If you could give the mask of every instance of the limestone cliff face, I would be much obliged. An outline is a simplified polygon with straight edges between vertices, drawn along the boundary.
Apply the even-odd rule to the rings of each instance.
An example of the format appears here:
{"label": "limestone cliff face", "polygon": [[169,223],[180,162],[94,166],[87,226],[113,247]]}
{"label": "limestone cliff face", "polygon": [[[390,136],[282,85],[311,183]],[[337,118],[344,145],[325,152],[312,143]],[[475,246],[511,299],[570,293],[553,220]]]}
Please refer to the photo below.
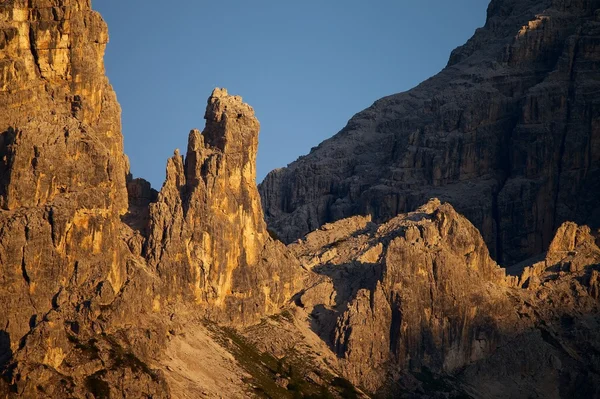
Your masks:
{"label": "limestone cliff face", "polygon": [[[319,275],[317,283],[300,295],[299,304],[314,318],[318,333],[327,341],[342,360],[342,368],[351,381],[373,392],[385,385],[390,376],[403,370],[420,370],[424,367],[439,373],[451,373],[492,353],[499,344],[500,337],[513,316],[510,302],[504,295],[505,273],[490,257],[485,243],[475,228],[449,205],[433,200],[413,213],[399,216],[380,226],[361,223],[360,216],[354,226],[343,221],[326,226],[325,231],[312,232],[304,240],[292,245],[307,267],[318,261],[312,271]],[[339,235],[332,239],[327,231],[337,231]]]}
{"label": "limestone cliff face", "polygon": [[53,308],[53,298],[70,284],[92,286],[112,274],[111,284],[117,292],[122,286],[121,251],[111,238],[118,235],[119,216],[127,209],[125,178],[129,166],[123,154],[120,127],[120,110],[113,91],[104,75],[102,59],[108,31],[99,15],[92,11],[87,1],[6,1],[0,7],[1,47],[0,102],[3,111],[0,116],[0,207],[0,229],[1,263],[3,284],[0,294],[4,309],[0,316],[0,323],[12,337],[11,347],[15,350],[21,337]]}
{"label": "limestone cliff face", "polygon": [[0,396],[53,398],[60,397],[168,397],[170,390],[162,371],[154,365],[166,350],[168,338],[186,321],[205,315],[219,322],[247,324],[278,310],[298,289],[299,266],[282,244],[271,239],[266,230],[255,182],[255,161],[259,125],[250,107],[223,91],[216,91],[208,102],[205,133],[192,132],[186,161],[177,156],[168,162],[168,178],[159,196],[145,182],[128,178],[129,166],[123,151],[119,105],[104,73],[103,56],[108,37],[106,25],[87,0],[11,0],[0,3],[0,264]]}
{"label": "limestone cliff face", "polygon": [[[94,373],[105,373],[107,380],[133,370],[127,367],[110,369],[116,364],[114,359],[90,359],[81,348],[95,334],[99,350],[93,353],[107,354],[112,347],[99,334],[112,334],[124,325],[99,308],[131,296],[127,284],[134,272],[130,252],[121,237],[122,227],[120,218],[127,210],[126,177],[129,163],[123,154],[119,105],[104,73],[102,57],[108,39],[106,26],[99,15],[91,10],[88,0],[35,1],[4,1],[0,6],[0,102],[2,109],[0,121],[0,266],[2,279],[0,298],[2,302],[0,360],[2,372],[1,392],[6,382],[14,394],[26,397],[77,397],[76,391],[85,391],[85,381],[92,382]],[[131,379],[123,379],[123,388],[134,393],[165,391],[149,374],[138,373],[139,388],[131,387]],[[120,309],[140,312],[141,303],[129,303]],[[144,278],[139,278],[139,285],[145,285]]]}
{"label": "limestone cliff face", "polygon": [[[269,215],[287,239],[331,219],[340,219],[287,246],[272,238],[265,225],[254,175],[259,126],[251,106],[217,88],[207,102],[205,130],[191,132],[185,158],[177,152],[167,163],[167,178],[159,194],[143,179],[131,179],[122,149],[119,106],[104,74],[102,57],[107,38],[106,25],[85,0],[8,0],[0,3],[0,382],[0,398],[143,398],[247,396],[295,397],[303,386],[307,395],[350,397],[358,393],[338,376],[346,377],[366,392],[396,397],[424,396],[521,397],[599,397],[600,389],[599,361],[600,233],[594,228],[560,220],[568,217],[596,219],[598,148],[596,80],[597,1],[539,4],[532,1],[493,0],[486,26],[452,56],[449,68],[411,93],[386,98],[352,120],[347,129],[286,171],[276,172],[261,186]],[[547,253],[505,270],[492,260],[479,230],[449,204],[431,200],[411,213],[395,215],[435,190],[456,201],[497,245],[496,249],[511,259],[548,246]],[[534,12],[541,14],[509,41],[508,36]],[[214,322],[236,328],[246,336],[218,327]],[[373,215],[340,218],[364,210]]]}
{"label": "limestone cliff face", "polygon": [[81,0],[29,1],[10,0],[0,4],[0,47],[2,51],[0,82],[0,105],[4,109],[0,118],[1,139],[0,144],[2,180],[0,187],[0,202],[2,209],[11,210],[22,207],[36,207],[50,203],[57,197],[73,199],[77,203],[82,191],[89,193],[94,189],[95,195],[86,195],[82,200],[88,208],[104,208],[122,214],[127,208],[125,177],[128,172],[128,163],[123,154],[119,107],[115,95],[104,74],[103,56],[108,37],[106,26],[99,15],[91,10],[89,1]]}
{"label": "limestone cliff face", "polygon": [[402,212],[411,211],[432,196],[450,202],[481,231],[491,252],[500,263],[510,264],[546,250],[559,224],[568,220],[596,226],[600,224],[600,204],[597,194],[600,190],[600,112],[598,107],[600,70],[598,1],[530,0],[493,0],[489,6],[487,22],[467,43],[453,52],[448,65],[442,72],[410,91],[383,98],[353,117],[342,131],[293,163],[268,175],[260,188],[268,224],[285,242],[291,242],[325,223],[358,214],[371,214],[375,221],[385,221]]}
{"label": "limestone cliff face", "polygon": [[[14,0],[0,3],[0,178],[0,300],[2,308],[0,318],[2,383],[7,382],[14,394],[26,397],[84,397],[87,384],[95,384],[95,374],[123,382],[122,388],[134,395],[149,393],[159,397],[165,388],[149,373],[133,371],[132,366],[117,367],[118,359],[107,356],[120,343],[109,336],[123,328],[126,321],[122,314],[143,312],[144,302],[133,301],[131,279],[140,269],[122,237],[128,234],[120,219],[128,207],[126,180],[129,167],[123,149],[120,122],[120,107],[104,73],[103,56],[108,37],[106,24],[91,8],[89,0],[26,1]],[[137,287],[150,287],[149,278],[143,274],[137,278]],[[139,379],[137,385],[123,375],[128,373]],[[138,329],[128,329],[132,338]]]}
{"label": "limestone cliff face", "polygon": [[432,200],[412,213],[400,215],[381,225],[373,224],[368,217],[357,216],[326,225],[290,246],[306,268],[312,271],[305,289],[297,297],[297,317],[308,321],[312,328],[337,356],[337,367],[345,377],[368,392],[375,392],[384,397],[411,397],[407,392],[419,393],[424,397],[436,397],[434,392],[452,397],[527,397],[536,391],[543,397],[596,397],[600,392],[600,375],[594,371],[597,363],[595,355],[600,339],[598,335],[598,265],[600,261],[599,234],[570,222],[560,227],[546,255],[510,269],[510,276],[491,259],[482,237],[472,224],[449,205]]}
{"label": "limestone cliff face", "polygon": [[229,96],[226,90],[216,89],[209,99],[205,115],[206,127],[202,133],[195,130],[190,133],[187,152],[185,159],[177,152],[167,163],[167,177],[156,203],[151,204],[149,237],[145,255],[149,263],[167,283],[171,297],[181,296],[207,308],[211,318],[228,322],[248,323],[277,310],[300,288],[299,265],[282,243],[271,238],[266,229],[255,181],[255,161],[258,144],[259,124],[251,107],[243,103],[239,96]]}

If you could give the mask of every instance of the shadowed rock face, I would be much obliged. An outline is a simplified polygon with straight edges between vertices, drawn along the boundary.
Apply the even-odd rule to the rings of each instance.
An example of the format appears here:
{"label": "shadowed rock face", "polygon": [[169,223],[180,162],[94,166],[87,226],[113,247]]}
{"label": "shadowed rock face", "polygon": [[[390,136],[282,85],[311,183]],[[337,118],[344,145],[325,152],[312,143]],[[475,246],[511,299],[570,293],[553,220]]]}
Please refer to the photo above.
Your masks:
{"label": "shadowed rock face", "polygon": [[353,117],[342,131],[287,167],[271,172],[259,187],[268,224],[284,241],[291,242],[325,223],[358,214],[371,214],[375,221],[385,221],[399,213],[414,210],[432,196],[450,202],[481,231],[492,254],[500,263],[511,264],[546,250],[558,225],[567,220],[598,226],[600,221],[600,111],[598,104],[600,90],[599,1],[551,1],[493,0],[489,6],[487,22],[467,43],[453,52],[448,65],[442,72],[410,91],[383,98]]}
{"label": "shadowed rock face", "polygon": [[[325,230],[311,233],[303,240],[291,245],[307,268],[316,262],[313,272],[322,276],[314,286],[306,290],[299,298],[299,304],[315,319],[314,328],[330,344],[341,360],[341,366],[352,382],[374,391],[387,383],[390,370],[419,370],[424,367],[435,372],[452,373],[468,364],[485,357],[496,349],[502,334],[515,320],[510,302],[506,296],[504,271],[490,257],[484,242],[477,230],[450,206],[434,200],[412,213],[399,216],[382,225],[361,223],[362,217],[355,217],[356,224],[345,220],[328,225]],[[338,232],[334,238],[329,231]]]}
{"label": "shadowed rock face", "polygon": [[568,222],[560,227],[546,255],[509,270],[510,276],[491,259],[482,237],[471,223],[448,205],[432,200],[412,213],[400,215],[381,225],[374,224],[368,218],[359,216],[329,224],[289,246],[310,271],[307,288],[297,296],[297,318],[308,320],[312,329],[336,353],[339,370],[351,381],[369,392],[378,392],[384,397],[412,397],[407,392],[419,392],[425,397],[436,397],[433,392],[451,397],[528,397],[534,391],[545,397],[596,397],[600,392],[600,376],[597,372],[598,328],[598,268],[600,264],[600,249],[596,243],[598,233],[592,233],[588,227]]}

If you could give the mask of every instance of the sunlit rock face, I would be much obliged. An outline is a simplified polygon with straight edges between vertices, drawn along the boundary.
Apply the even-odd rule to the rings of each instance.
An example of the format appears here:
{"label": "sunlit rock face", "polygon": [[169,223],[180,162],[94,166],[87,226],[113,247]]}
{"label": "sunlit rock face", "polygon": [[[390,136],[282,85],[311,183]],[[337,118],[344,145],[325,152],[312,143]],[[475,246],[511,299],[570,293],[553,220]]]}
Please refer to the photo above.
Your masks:
{"label": "sunlit rock face", "polygon": [[123,153],[119,105],[104,72],[103,57],[108,35],[105,23],[86,0],[12,1],[0,3],[0,236],[0,397],[7,392],[19,397],[169,397],[169,389],[162,373],[152,365],[165,350],[170,331],[175,331],[188,314],[204,316],[223,322],[249,323],[278,310],[298,289],[299,266],[281,243],[272,240],[266,230],[255,182],[255,162],[259,125],[250,107],[223,91],[215,91],[207,108],[205,133],[192,132],[186,162],[176,156],[168,163],[168,179],[159,197],[143,180],[129,178],[128,160]]}
{"label": "sunlit rock face", "polygon": [[244,323],[256,321],[260,316],[277,311],[300,287],[299,265],[282,243],[271,238],[266,229],[256,185],[255,163],[258,144],[259,124],[251,107],[242,102],[241,97],[228,95],[225,89],[216,89],[209,99],[205,114],[206,128],[202,133],[196,130],[190,132],[186,159],[177,152],[167,163],[167,177],[156,203],[150,206],[150,232],[146,254],[147,259],[170,288],[170,296],[190,298],[207,309],[210,318],[220,321]]}
{"label": "sunlit rock face", "polygon": [[[126,182],[128,162],[123,153],[119,105],[104,73],[103,56],[108,37],[106,25],[99,15],[91,9],[90,2],[77,0],[31,1],[8,0],[0,3],[0,201],[0,299],[2,309],[0,313],[2,384],[7,383],[15,395],[25,397],[83,397],[87,379],[96,372],[105,375],[106,380],[121,378],[123,389],[134,395],[163,393],[160,380],[127,367],[117,370],[117,361],[104,356],[113,348],[104,337],[122,328],[125,313],[143,313],[145,302],[132,300],[131,277],[137,273],[136,260],[121,237],[126,232],[120,218],[128,209]],[[93,335],[98,346],[89,346],[96,358],[90,359],[82,349]],[[147,280],[141,276],[136,286],[148,286]],[[131,377],[122,379],[119,374],[128,372]],[[132,380],[138,378],[138,389]]]}
{"label": "sunlit rock face", "polygon": [[68,286],[93,288],[103,280],[117,293],[124,283],[123,252],[115,238],[119,234],[120,216],[127,208],[127,194],[125,185],[128,163],[122,151],[119,105],[104,73],[102,57],[108,39],[106,26],[99,15],[91,10],[88,1],[66,1],[5,1],[0,6],[0,89],[0,208],[0,266],[3,281],[0,296],[4,309],[0,314],[0,323],[11,336],[11,346],[13,351],[33,325],[53,309],[53,298]]}
{"label": "sunlit rock face", "polygon": [[598,107],[600,72],[598,1],[551,1],[493,0],[489,6],[486,24],[464,45],[452,52],[448,66],[440,73],[412,90],[380,99],[367,109],[355,115],[339,133],[287,167],[271,172],[259,187],[268,224],[285,242],[291,242],[325,223],[356,214],[371,214],[375,221],[385,221],[399,213],[414,210],[432,196],[450,202],[481,231],[493,256],[502,264],[512,264],[547,249],[556,229],[566,220],[598,226],[600,222],[600,115]]}
{"label": "sunlit rock face", "polygon": [[[158,193],[145,180],[131,178],[122,148],[119,106],[104,74],[102,58],[107,39],[106,25],[86,0],[8,0],[0,3],[0,382],[0,397],[51,398],[95,398],[248,397],[270,391],[273,397],[292,396],[290,387],[309,387],[310,392],[349,397],[355,390],[342,376],[367,393],[393,397],[531,397],[600,397],[599,361],[600,231],[574,222],[586,212],[593,222],[597,203],[598,116],[596,107],[598,2],[571,1],[539,4],[529,1],[492,1],[486,26],[452,55],[448,69],[412,92],[386,98],[353,119],[344,131],[288,170],[274,172],[262,186],[266,210],[286,240],[330,219],[338,219],[285,247],[266,227],[254,176],[259,126],[251,107],[219,88],[207,100],[204,131],[192,130],[185,156],[176,153],[167,163],[167,179]],[[548,252],[504,270],[492,258],[476,224],[498,253],[511,260],[547,246]],[[436,190],[466,210],[474,224],[444,201],[419,199]],[[396,215],[399,210],[419,205],[417,211]],[[364,210],[373,215],[343,217]]]}
{"label": "sunlit rock face", "polygon": [[96,195],[86,195],[87,207],[110,209],[118,213],[127,210],[127,195],[125,185],[128,163],[123,154],[119,107],[115,95],[104,74],[103,57],[108,35],[106,26],[99,15],[90,9],[89,1],[64,0],[58,1],[15,1],[4,1],[0,6],[1,40],[0,106],[4,109],[0,117],[0,151],[2,155],[0,191],[0,205],[4,210],[45,205],[60,197],[76,198],[83,191],[96,190]]}

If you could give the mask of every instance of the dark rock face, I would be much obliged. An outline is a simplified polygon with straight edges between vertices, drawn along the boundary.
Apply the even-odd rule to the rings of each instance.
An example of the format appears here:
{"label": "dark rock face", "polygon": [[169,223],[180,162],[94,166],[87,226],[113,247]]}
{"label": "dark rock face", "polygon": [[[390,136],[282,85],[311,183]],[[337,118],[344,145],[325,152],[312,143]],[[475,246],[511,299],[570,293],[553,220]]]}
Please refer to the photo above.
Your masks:
{"label": "dark rock face", "polygon": [[[492,353],[499,344],[501,333],[512,323],[516,323],[511,304],[505,294],[505,272],[490,257],[484,242],[477,230],[450,206],[434,200],[412,213],[399,216],[380,226],[371,223],[351,225],[344,220],[327,226],[326,230],[311,233],[303,240],[292,245],[307,268],[317,258],[319,264],[311,270],[320,276],[321,282],[306,290],[300,298],[300,305],[316,319],[316,330],[330,345],[341,359],[341,366],[349,380],[373,392],[387,384],[391,371],[420,370],[424,367],[436,373],[451,373]],[[327,231],[337,231],[337,237],[328,236]]]}
{"label": "dark rock face", "polygon": [[600,111],[598,107],[600,72],[598,1],[537,1],[495,0],[489,5],[487,22],[467,43],[453,52],[448,65],[441,73],[408,92],[383,98],[352,118],[342,131],[287,167],[270,173],[259,187],[268,224],[284,241],[291,242],[325,223],[358,214],[371,214],[376,222],[386,220],[400,213],[412,210],[433,196],[448,201],[469,218],[482,233],[491,252],[500,263],[510,264],[546,250],[556,229],[566,220],[600,226]]}

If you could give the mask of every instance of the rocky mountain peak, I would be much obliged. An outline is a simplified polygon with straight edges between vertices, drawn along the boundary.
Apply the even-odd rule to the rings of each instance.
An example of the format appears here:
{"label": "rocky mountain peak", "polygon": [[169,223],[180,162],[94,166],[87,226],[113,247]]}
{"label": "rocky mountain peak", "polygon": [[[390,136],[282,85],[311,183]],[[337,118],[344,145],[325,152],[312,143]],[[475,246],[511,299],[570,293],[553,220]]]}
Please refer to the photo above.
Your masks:
{"label": "rocky mountain peak", "polygon": [[567,220],[600,227],[600,203],[597,195],[600,179],[600,161],[597,99],[599,75],[598,63],[599,1],[495,0],[490,3],[487,21],[466,44],[453,51],[448,66],[438,74],[409,91],[382,98],[365,110],[355,115],[338,134],[320,144],[308,155],[268,175],[260,186],[268,227],[286,242],[291,242],[324,224],[353,215],[371,215],[376,222],[383,222],[400,213],[414,210],[432,196],[450,203],[469,218],[482,233],[495,259],[506,265],[511,265],[546,250],[559,226]]}
{"label": "rocky mountain peak", "polygon": [[198,304],[205,306],[208,312],[226,321],[248,322],[273,311],[291,297],[294,286],[298,285],[299,267],[292,259],[283,245],[270,237],[266,230],[255,181],[256,153],[258,145],[259,124],[251,107],[243,102],[240,96],[230,96],[225,89],[215,89],[208,100],[205,114],[206,126],[203,132],[196,130],[190,132],[185,160],[177,151],[167,164],[167,178],[158,196],[158,201],[150,206],[149,236],[146,257],[169,284],[174,295],[186,294]]}
{"label": "rocky mountain peak", "polygon": [[[191,130],[186,151],[167,159],[165,182],[158,193],[143,179],[131,177],[122,148],[119,106],[104,73],[102,57],[108,37],[106,26],[87,0],[9,0],[0,2],[0,376],[0,397],[52,398],[321,397],[445,397],[600,397],[598,354],[600,350],[600,233],[597,229],[600,149],[598,100],[600,28],[597,0],[493,0],[485,27],[453,54],[448,69],[409,92],[387,97],[355,116],[340,133],[289,167],[272,172],[260,187],[265,214],[255,182],[256,153],[260,126],[251,107],[224,89],[215,89],[207,101],[204,130]],[[534,256],[505,269],[491,258],[490,252],[507,262]],[[274,232],[266,229],[265,213]]]}
{"label": "rocky mountain peak", "polygon": [[205,114],[206,126],[204,133],[205,142],[209,145],[231,154],[240,153],[238,154],[246,153],[244,158],[240,160],[244,162],[249,162],[254,166],[258,145],[258,133],[260,126],[254,115],[254,110],[247,104],[243,103],[241,96],[229,96],[226,89],[217,88],[213,92],[209,99]]}

